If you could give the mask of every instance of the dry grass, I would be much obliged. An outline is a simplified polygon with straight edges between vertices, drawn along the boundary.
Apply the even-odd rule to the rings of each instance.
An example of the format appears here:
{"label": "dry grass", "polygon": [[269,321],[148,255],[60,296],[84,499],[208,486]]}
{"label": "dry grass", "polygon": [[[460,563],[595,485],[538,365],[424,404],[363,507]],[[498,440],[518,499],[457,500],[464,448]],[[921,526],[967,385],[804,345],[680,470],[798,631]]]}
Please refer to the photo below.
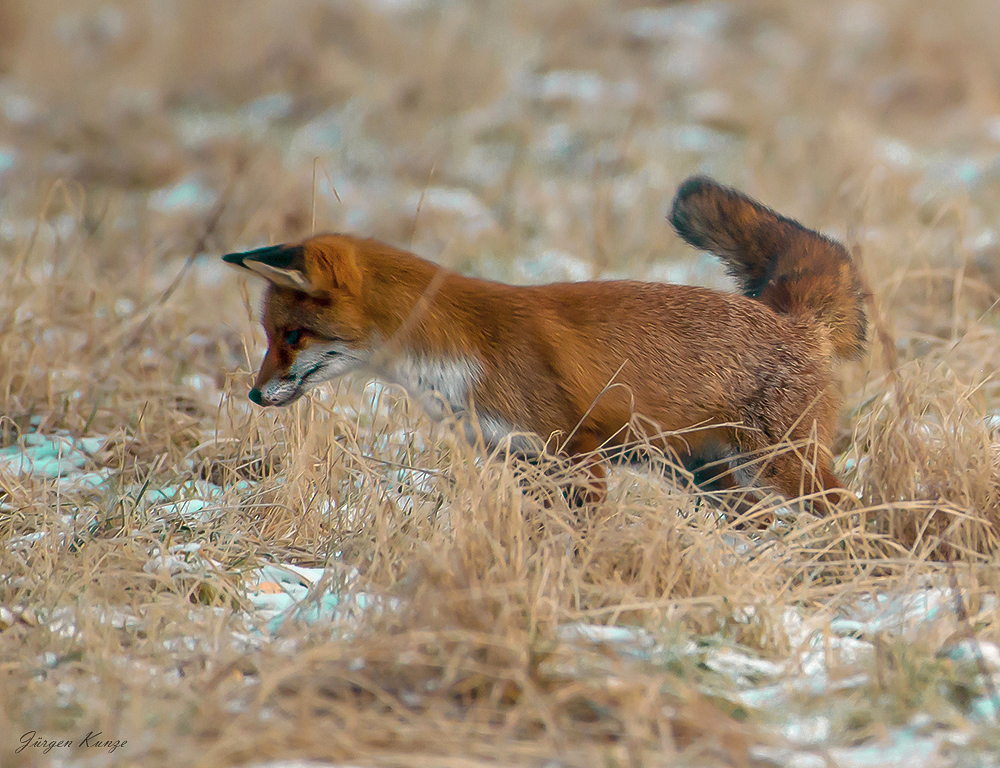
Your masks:
{"label": "dry grass", "polygon": [[[1000,356],[997,165],[1000,6],[986,0],[855,3],[772,1],[704,5],[716,16],[675,24],[658,39],[640,33],[640,2],[347,3],[179,0],[161,4],[0,0],[0,450],[38,433],[104,438],[84,468],[111,476],[99,489],[0,470],[0,765],[28,766],[71,757],[80,765],[238,765],[285,756],[401,766],[762,764],[752,746],[782,743],[768,716],[740,703],[721,675],[673,648],[734,646],[776,660],[796,650],[784,619],[786,608],[827,617],[864,596],[959,582],[972,619],[946,618],[917,643],[881,638],[871,661],[845,662],[842,674],[870,670],[869,685],[834,728],[843,744],[862,742],[922,711],[952,726],[966,716],[959,703],[983,692],[974,672],[935,656],[959,635],[1000,641],[1000,625],[985,599],[997,589],[994,552],[1000,520],[1000,442],[995,441]],[[615,470],[608,504],[585,520],[574,516],[543,477],[476,454],[446,425],[431,424],[397,391],[354,380],[280,412],[252,409],[245,397],[263,342],[254,315],[259,287],[220,267],[219,253],[332,228],[369,232],[469,272],[527,281],[547,250],[574,254],[586,273],[646,276],[696,263],[662,220],[677,181],[700,168],[850,242],[870,275],[879,332],[867,361],[844,372],[846,402],[838,465],[867,508],[829,520],[795,515],[766,530],[747,530],[652,471]],[[349,623],[286,623],[273,641],[247,631],[245,574],[268,561],[330,567],[332,582],[381,605]],[[559,630],[573,622],[642,627],[660,642],[656,653],[619,654]],[[118,750],[15,750],[26,731],[54,740],[98,731],[129,743]],[[211,514],[191,517],[156,499],[157,488],[212,489]],[[203,205],[172,207],[157,190],[180,182],[207,194]],[[720,269],[697,261],[695,279],[720,286]],[[457,213],[433,190],[467,190]],[[975,736],[981,749],[998,746],[989,728]]]}

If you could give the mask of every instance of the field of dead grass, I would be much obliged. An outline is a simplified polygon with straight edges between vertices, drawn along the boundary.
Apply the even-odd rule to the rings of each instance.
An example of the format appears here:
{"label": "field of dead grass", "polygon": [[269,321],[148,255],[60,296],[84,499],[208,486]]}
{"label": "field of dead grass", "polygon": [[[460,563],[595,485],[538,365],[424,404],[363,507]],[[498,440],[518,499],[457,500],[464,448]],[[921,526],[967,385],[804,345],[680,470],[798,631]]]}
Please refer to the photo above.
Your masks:
{"label": "field of dead grass", "polygon": [[[997,761],[999,704],[992,676],[1000,667],[995,545],[1000,532],[1000,408],[998,404],[1000,261],[1000,5],[984,0],[642,3],[574,0],[371,0],[360,2],[0,0],[0,765],[232,766],[301,758],[341,765],[982,765]],[[707,172],[848,243],[871,279],[875,330],[868,358],[847,370],[837,468],[867,506],[832,520],[784,513],[766,530],[747,530],[651,471],[615,470],[606,507],[580,520],[561,502],[544,506],[545,480],[476,454],[390,387],[348,380],[283,411],[254,409],[245,397],[264,346],[257,320],[260,286],[221,266],[219,254],[328,229],[370,233],[471,274],[525,282],[623,275],[727,286],[717,265],[680,244],[663,218],[677,183],[694,171]],[[262,612],[266,567],[327,568],[299,610]]]}

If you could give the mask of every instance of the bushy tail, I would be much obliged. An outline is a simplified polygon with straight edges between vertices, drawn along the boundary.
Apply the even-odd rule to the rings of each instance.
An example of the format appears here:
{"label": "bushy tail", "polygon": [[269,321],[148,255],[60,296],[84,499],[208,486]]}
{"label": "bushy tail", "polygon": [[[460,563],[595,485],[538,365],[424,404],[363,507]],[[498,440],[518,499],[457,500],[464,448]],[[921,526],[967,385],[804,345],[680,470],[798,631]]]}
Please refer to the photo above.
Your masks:
{"label": "bushy tail", "polygon": [[810,316],[827,328],[830,340],[838,356],[845,359],[858,358],[863,352],[867,330],[863,280],[843,245],[769,209],[737,191],[704,177],[693,177],[680,185],[669,218],[677,233],[691,245],[710,252],[722,259],[745,295],[759,300],[779,313]]}

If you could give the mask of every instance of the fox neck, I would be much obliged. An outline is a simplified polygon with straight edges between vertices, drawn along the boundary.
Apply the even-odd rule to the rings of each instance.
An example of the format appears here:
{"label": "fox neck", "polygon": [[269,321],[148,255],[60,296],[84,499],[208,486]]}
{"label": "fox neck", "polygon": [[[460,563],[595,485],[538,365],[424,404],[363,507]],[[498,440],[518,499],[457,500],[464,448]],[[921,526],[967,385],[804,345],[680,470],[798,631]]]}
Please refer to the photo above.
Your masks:
{"label": "fox neck", "polygon": [[440,419],[452,414],[461,415],[469,411],[474,391],[484,374],[482,356],[473,339],[480,330],[471,327],[466,317],[454,314],[456,302],[450,301],[456,283],[465,279],[434,264],[404,252],[377,252],[365,254],[362,270],[365,277],[363,295],[366,311],[373,322],[370,367],[372,373],[382,379],[402,386],[420,403],[432,418]]}

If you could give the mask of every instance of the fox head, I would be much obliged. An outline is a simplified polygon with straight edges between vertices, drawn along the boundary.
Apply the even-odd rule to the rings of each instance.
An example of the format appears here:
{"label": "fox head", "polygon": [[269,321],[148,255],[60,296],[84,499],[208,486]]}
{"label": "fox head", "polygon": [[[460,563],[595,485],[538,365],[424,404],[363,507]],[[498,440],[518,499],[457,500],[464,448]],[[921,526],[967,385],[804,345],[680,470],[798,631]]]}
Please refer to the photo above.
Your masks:
{"label": "fox head", "polygon": [[269,281],[264,303],[263,322],[269,345],[249,398],[259,406],[280,406],[292,403],[313,386],[364,367],[371,356],[371,328],[361,307],[362,278],[354,240],[339,235],[322,235],[294,244],[285,244],[225,255],[224,261],[251,271]]}

